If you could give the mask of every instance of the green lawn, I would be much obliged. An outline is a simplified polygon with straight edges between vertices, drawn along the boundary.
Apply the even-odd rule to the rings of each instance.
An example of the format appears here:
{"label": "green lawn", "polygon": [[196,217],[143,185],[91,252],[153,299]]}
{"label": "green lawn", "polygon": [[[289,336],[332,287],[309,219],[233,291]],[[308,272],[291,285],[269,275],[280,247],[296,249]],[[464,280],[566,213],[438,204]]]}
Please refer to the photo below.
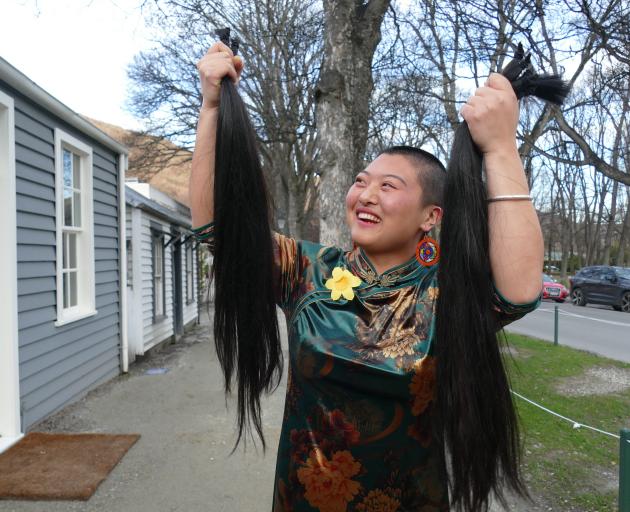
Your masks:
{"label": "green lawn", "polygon": [[[524,454],[525,474],[533,494],[543,500],[553,511],[617,511],[619,440],[582,428],[576,429],[569,423],[553,416],[514,396],[521,422],[524,441]],[[515,353],[506,358],[513,390],[566,417],[615,434],[622,428],[630,428],[630,389],[607,394],[580,396],[569,396],[555,388],[564,378],[581,376],[590,368],[620,368],[630,370],[630,364],[621,363],[584,352],[509,333],[508,340]],[[588,386],[591,379],[585,377],[576,383],[576,387]]]}

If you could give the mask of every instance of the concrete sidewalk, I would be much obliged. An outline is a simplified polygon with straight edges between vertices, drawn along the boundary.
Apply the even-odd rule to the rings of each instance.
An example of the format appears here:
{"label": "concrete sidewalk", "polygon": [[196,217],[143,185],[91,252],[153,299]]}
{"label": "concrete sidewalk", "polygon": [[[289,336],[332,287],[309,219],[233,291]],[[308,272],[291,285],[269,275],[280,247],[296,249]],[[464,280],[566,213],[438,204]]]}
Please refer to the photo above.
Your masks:
{"label": "concrete sidewalk", "polygon": [[[241,445],[233,455],[229,455],[234,443],[234,401],[230,400],[226,411],[221,372],[211,339],[208,313],[203,311],[201,323],[175,344],[171,344],[132,365],[129,374],[118,377],[94,390],[81,400],[33,427],[33,431],[66,432],[139,433],[141,437],[109,475],[88,502],[68,501],[0,501],[0,511],[31,512],[107,511],[126,512],[271,512],[276,453],[283,413],[286,379],[286,371],[280,386],[273,395],[264,399],[262,404],[264,429],[268,445],[266,456],[249,442],[245,453]],[[541,509],[512,502],[509,511],[532,511]],[[284,316],[279,316],[286,362],[288,362]],[[148,376],[145,372],[151,368],[169,368],[168,373]]]}
{"label": "concrete sidewalk", "polygon": [[[139,433],[141,437],[99,487],[89,501],[45,501],[36,502],[0,500],[0,511],[64,512],[68,511],[171,512],[270,511],[276,455],[284,404],[285,380],[271,397],[265,399],[263,405],[263,419],[268,448],[265,456],[249,443],[245,454],[241,446],[229,457],[234,441],[234,404],[231,400],[226,411],[221,372],[210,336],[208,312],[202,311],[202,323],[179,341],[131,365],[129,374],[118,377],[90,392],[86,397],[33,427],[33,431],[60,432]],[[168,372],[161,375],[145,375],[147,368],[168,367]]]}

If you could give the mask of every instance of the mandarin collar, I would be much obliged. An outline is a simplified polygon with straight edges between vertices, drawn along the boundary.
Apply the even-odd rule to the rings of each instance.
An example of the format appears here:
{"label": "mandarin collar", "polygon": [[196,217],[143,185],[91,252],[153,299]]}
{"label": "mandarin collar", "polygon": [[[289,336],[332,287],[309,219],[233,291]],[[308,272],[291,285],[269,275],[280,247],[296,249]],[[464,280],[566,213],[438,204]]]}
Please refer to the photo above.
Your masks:
{"label": "mandarin collar", "polygon": [[362,279],[368,286],[375,285],[379,287],[387,287],[402,284],[414,280],[427,271],[427,267],[422,266],[417,260],[415,255],[407,261],[388,269],[379,275],[374,266],[362,247],[358,246],[349,252],[347,257],[350,269],[356,275]]}

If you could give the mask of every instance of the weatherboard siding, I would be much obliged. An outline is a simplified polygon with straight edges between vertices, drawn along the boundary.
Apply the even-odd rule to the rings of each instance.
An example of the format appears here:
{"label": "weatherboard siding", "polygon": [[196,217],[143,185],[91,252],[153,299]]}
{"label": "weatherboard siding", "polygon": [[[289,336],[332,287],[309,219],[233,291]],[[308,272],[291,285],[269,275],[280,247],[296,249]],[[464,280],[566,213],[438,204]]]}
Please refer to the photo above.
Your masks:
{"label": "weatherboard siding", "polygon": [[[87,393],[90,389],[120,374],[120,341],[118,235],[118,159],[117,155],[0,82],[0,89],[15,99],[16,204],[17,212],[19,365],[22,428],[25,432],[30,426]],[[54,325],[56,318],[56,252],[54,131],[57,127],[93,148],[93,196],[96,315],[58,327]]]}
{"label": "weatherboard siding", "polygon": [[[132,278],[132,287],[128,289],[128,324],[129,356],[131,361],[135,360],[136,356],[144,354],[154,346],[173,336],[175,332],[173,302],[174,285],[173,280],[174,242],[171,242],[172,236],[180,228],[169,219],[134,205],[132,198],[126,206],[126,237],[132,239],[132,270],[127,272]],[[156,229],[164,234],[164,243],[169,244],[164,253],[165,305],[165,318],[155,321],[153,311],[154,301],[152,236]],[[197,314],[196,290],[197,282],[193,283],[195,300],[189,304],[185,304],[185,251],[182,245],[182,288],[183,322],[185,326],[196,320]],[[196,281],[196,260],[193,252],[194,277]]]}

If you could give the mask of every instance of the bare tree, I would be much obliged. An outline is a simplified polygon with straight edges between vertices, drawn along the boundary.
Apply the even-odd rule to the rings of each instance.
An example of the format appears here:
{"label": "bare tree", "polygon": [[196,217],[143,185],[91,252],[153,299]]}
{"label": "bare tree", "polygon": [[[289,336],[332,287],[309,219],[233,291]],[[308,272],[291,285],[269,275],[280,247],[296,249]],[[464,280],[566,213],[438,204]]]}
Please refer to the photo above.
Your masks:
{"label": "bare tree", "polygon": [[353,176],[363,165],[368,131],[369,101],[373,90],[372,61],[375,50],[381,38],[381,25],[390,0],[324,0],[325,27],[324,34],[324,56],[316,94],[317,101],[316,116],[318,130],[319,168],[323,180],[319,188],[320,208],[320,241],[325,244],[347,245],[350,239],[345,220],[345,197]]}
{"label": "bare tree", "polygon": [[[606,145],[601,143],[601,137],[586,135],[575,126],[570,114],[588,106],[598,105],[598,108],[606,109],[610,119],[615,116],[628,116],[628,95],[630,91],[630,72],[628,66],[628,54],[630,38],[630,8],[625,0],[598,0],[594,2],[564,0],[565,4],[577,37],[585,42],[584,47],[580,55],[580,66],[583,70],[588,66],[594,70],[589,76],[593,83],[593,100],[589,99],[576,102],[571,110],[563,112],[555,111],[554,115],[558,126],[581,150],[583,157],[582,163],[593,166],[597,171],[614,180],[626,184],[630,184],[630,173],[612,161],[612,153]],[[606,124],[601,124],[600,128],[606,131]]]}
{"label": "bare tree", "polygon": [[315,194],[315,154],[314,91],[321,60],[322,11],[315,0],[267,0],[242,4],[231,0],[208,2],[200,0],[163,0],[145,3],[149,22],[156,30],[156,44],[153,49],[139,54],[128,71],[134,85],[131,97],[131,108],[136,115],[148,121],[148,129],[152,134],[173,140],[185,147],[192,148],[201,97],[195,63],[216,39],[215,29],[229,25],[240,40],[240,51],[246,63],[240,86],[241,93],[247,103],[260,140],[265,169],[272,187],[278,215],[284,220],[283,231],[300,239],[314,202],[305,210],[306,198]]}

